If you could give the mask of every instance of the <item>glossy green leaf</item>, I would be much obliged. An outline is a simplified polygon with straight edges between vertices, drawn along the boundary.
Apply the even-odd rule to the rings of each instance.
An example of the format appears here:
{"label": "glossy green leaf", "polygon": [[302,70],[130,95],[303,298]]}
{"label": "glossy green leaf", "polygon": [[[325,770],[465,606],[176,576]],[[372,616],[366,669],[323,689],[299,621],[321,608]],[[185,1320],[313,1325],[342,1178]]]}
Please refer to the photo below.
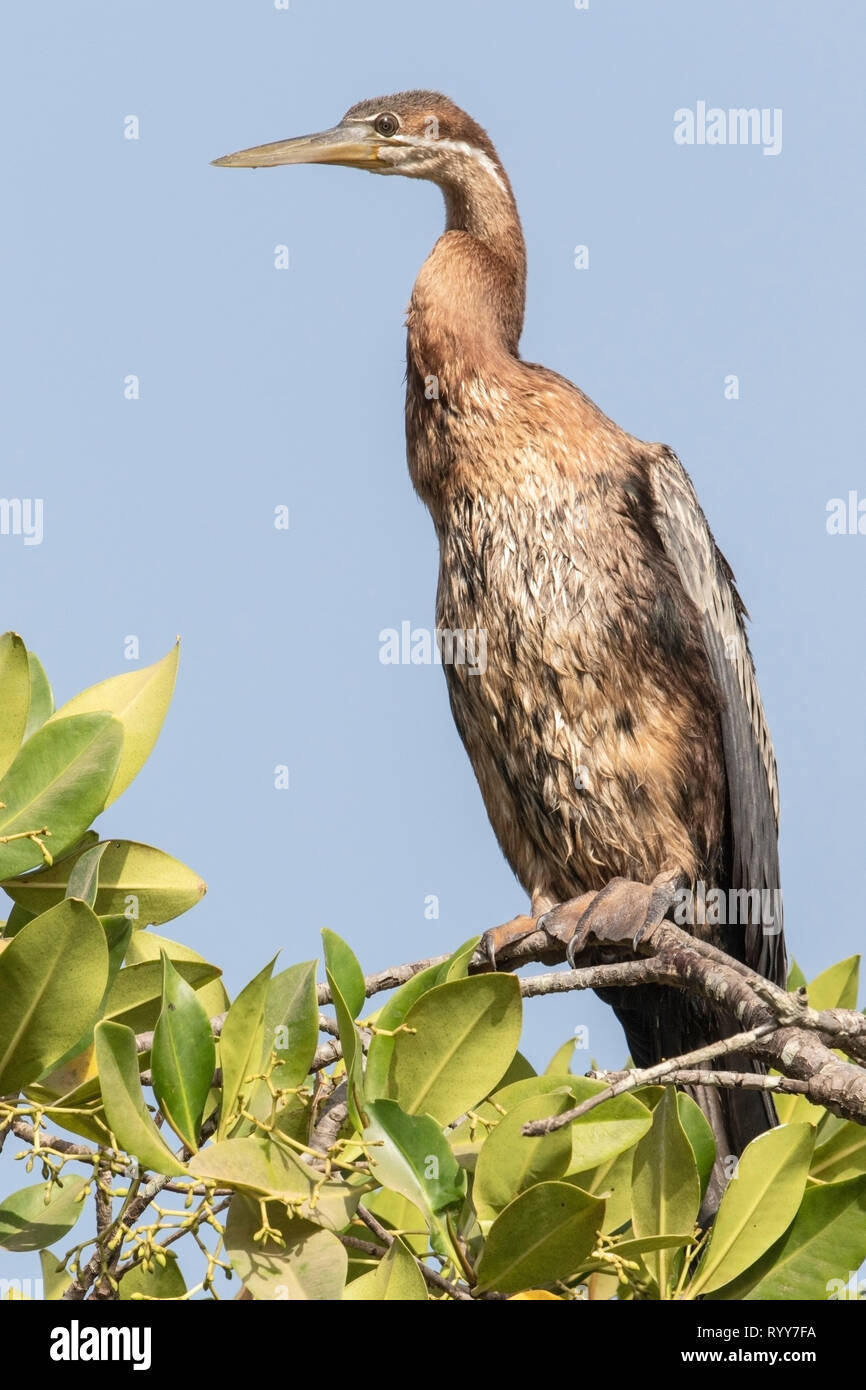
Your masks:
{"label": "glossy green leaf", "polygon": [[11,631],[0,635],[0,778],[4,775],[14,760],[24,740],[30,701],[30,681],[26,647],[20,636]]}
{"label": "glossy green leaf", "polygon": [[107,712],[115,717],[122,727],[122,752],[106,797],[105,805],[111,804],[126,788],[144,764],[157,739],[170,703],[175,683],[180,645],[176,644],[165,657],[153,665],[116,675],[81,692],[65,704],[48,723],[73,715]]}
{"label": "glossy green leaf", "polygon": [[604,1202],[567,1183],[557,1181],[540,1183],[520,1195],[496,1219],[490,1229],[478,1267],[478,1291],[496,1291],[507,1294],[554,1284],[579,1272],[582,1263],[593,1249],[603,1220]]}
{"label": "glossy green leaf", "polygon": [[222,1100],[217,1138],[225,1138],[237,1119],[238,1113],[253,1084],[251,1078],[262,1071],[264,1062],[269,1052],[269,1042],[264,1035],[264,1020],[269,986],[275,957],[245,986],[231,1006],[224,1022],[219,1043],[219,1059],[222,1072]]}
{"label": "glossy green leaf", "polygon": [[255,1299],[285,1301],[339,1301],[342,1296],[348,1264],[347,1251],[332,1232],[296,1217],[290,1217],[273,1204],[268,1206],[268,1224],[280,1234],[282,1245],[273,1240],[258,1241],[254,1239],[262,1224],[258,1205],[238,1193],[231,1201],[226,1228],[226,1249],[235,1272]]}
{"label": "glossy green leaf", "polygon": [[824,971],[808,984],[808,998],[810,1007],[819,1011],[836,1008],[856,1009],[860,955],[854,955],[835,964]]}
{"label": "glossy green leaf", "polygon": [[810,1171],[811,1176],[825,1182],[837,1182],[866,1173],[866,1127],[848,1120],[839,1128],[834,1130],[827,1141],[819,1144],[814,1151]]}
{"label": "glossy green leaf", "polygon": [[567,1181],[597,1197],[605,1199],[605,1211],[602,1227],[604,1234],[614,1233],[630,1223],[632,1208],[631,1188],[634,1151],[634,1147],[617,1155],[587,1172],[569,1175]]}
{"label": "glossy green leaf", "polygon": [[99,920],[105,934],[108,956],[108,969],[103,997],[90,1024],[84,1033],[52,1067],[51,1073],[40,1077],[40,1084],[57,1095],[62,1095],[70,1087],[61,1084],[62,1079],[57,1073],[67,1069],[67,1065],[76,1059],[84,1060],[82,1055],[91,1048],[93,1040],[93,1026],[105,1013],[105,1008],[116,978],[122,966],[124,954],[132,931],[131,923],[123,918],[104,918]]}
{"label": "glossy green leaf", "polygon": [[208,978],[191,980],[197,995],[208,1017],[212,1019],[227,1012],[230,1002],[217,968],[197,952],[188,947],[149,930],[135,930],[127,948],[126,961],[129,966],[159,959],[163,950],[186,978],[183,967],[177,963],[186,961],[206,967]]}
{"label": "glossy green leaf", "polygon": [[718,1290],[716,1298],[726,1300],[751,1300],[792,1302],[823,1301],[841,1293],[846,1297],[852,1272],[858,1271],[866,1257],[866,1175],[807,1190],[797,1215],[783,1237],[735,1281]]}
{"label": "glossy green leaf", "polygon": [[32,839],[8,837],[34,832],[51,831],[41,837],[53,858],[58,856],[77,840],[104,807],[107,795],[119,758],[123,732],[117,721],[107,714],[87,714],[44,724],[25,744],[0,782],[0,841],[0,877],[6,879],[45,862],[39,847]]}
{"label": "glossy green leaf", "polygon": [[[109,992],[104,1008],[104,1017],[132,1028],[134,1032],[143,1032],[154,1028],[161,1007],[162,985],[162,965],[157,959],[125,967],[118,974]],[[197,992],[217,977],[218,968],[206,962],[178,959],[173,962],[181,975]]]}
{"label": "glossy green leaf", "polygon": [[54,697],[47,675],[38,657],[31,651],[27,652],[30,688],[30,696],[28,716],[24,736],[25,740],[30,738],[34,732],[44,724],[54,712]]}
{"label": "glossy green leaf", "polygon": [[[110,840],[101,857],[99,867],[99,884],[94,906],[99,916],[126,915],[138,926],[164,923],[193,907],[206,893],[206,885],[194,871],[161,850],[131,841]],[[32,911],[39,912],[66,896],[70,877],[78,863],[79,855],[70,855],[36,874],[7,879],[2,885],[13,900]]]}
{"label": "glossy green leaf", "polygon": [[99,875],[100,862],[109,846],[108,842],[102,842],[85,851],[75,860],[66,885],[65,897],[79,899],[95,910]]}
{"label": "glossy green leaf", "polygon": [[369,1123],[363,1137],[373,1146],[369,1150],[370,1167],[374,1177],[386,1187],[398,1192],[428,1217],[436,1216],[463,1200],[466,1189],[466,1179],[437,1123],[428,1115],[412,1116],[405,1114],[395,1102],[382,1099],[365,1103]]}
{"label": "glossy green leaf", "polygon": [[696,1102],[688,1095],[682,1092],[677,1092],[677,1102],[680,1122],[692,1147],[700,1180],[702,1200],[706,1191],[716,1156],[715,1140],[709,1122]]}
{"label": "glossy green leaf", "polygon": [[116,1023],[102,1022],[95,1029],[95,1046],[101,1092],[108,1123],[120,1148],[139,1160],[143,1167],[168,1176],[187,1176],[187,1171],[165,1143],[146,1108],[139,1078],[139,1060],[132,1030]]}
{"label": "glossy green leaf", "polygon": [[566,1089],[550,1094],[533,1094],[511,1108],[483,1143],[477,1160],[473,1189],[473,1203],[482,1227],[489,1222],[524,1190],[538,1182],[560,1178],[568,1168],[572,1151],[571,1135],[568,1126],[544,1136],[527,1137],[522,1134],[523,1125],[533,1120],[560,1114],[574,1103],[570,1091]]}
{"label": "glossy green leaf", "polygon": [[349,1283],[343,1293],[343,1301],[427,1301],[427,1290],[425,1281],[414,1258],[399,1239],[395,1239],[387,1252],[374,1269]]}
{"label": "glossy green leaf", "polygon": [[385,1034],[392,1033],[403,1024],[407,1013],[416,1001],[436,984],[444,982],[440,979],[442,967],[434,965],[420,972],[403,983],[383,1006],[376,1018],[377,1029],[383,1030],[374,1035],[369,1046],[364,1081],[365,1093],[373,1099],[388,1095],[388,1079],[396,1038]]}
{"label": "glossy green leaf", "polygon": [[326,969],[326,975],[336,1016],[347,1083],[347,1105],[349,1117],[356,1129],[362,1130],[366,1122],[364,1110],[365,1082],[361,1039],[352,1013],[343,997],[336,979]]}
{"label": "glossy green leaf", "polygon": [[798,1210],[804,1191],[814,1140],[813,1129],[807,1124],[774,1128],[751,1141],[740,1158],[735,1176],[729,1182],[721,1201],[709,1243],[688,1293],[689,1297],[709,1293],[734,1279],[757,1260],[786,1230]]}
{"label": "glossy green leaf", "polygon": [[345,1003],[353,1018],[357,1018],[363,1008],[366,998],[364,976],[358,960],[346,942],[331,930],[324,928],[322,934],[325,962],[327,973],[336,981]]}
{"label": "glossy green leaf", "polygon": [[480,936],[473,936],[456,949],[447,961],[438,967],[439,977],[437,983],[445,983],[456,979],[465,978],[468,974],[469,965],[481,940]]}
{"label": "glossy green leaf", "polygon": [[155,1027],[151,1058],[153,1089],[165,1119],[190,1151],[197,1151],[206,1100],[211,1087],[215,1068],[215,1049],[210,1022],[194,990],[182,977],[164,952],[162,956],[163,976],[162,1008]]}
{"label": "glossy green leaf", "polygon": [[[664,1236],[691,1230],[697,1218],[701,1200],[700,1180],[692,1146],[680,1121],[676,1092],[669,1087],[652,1112],[652,1127],[635,1149],[633,1172],[633,1226],[636,1238]],[[674,1251],[661,1247],[657,1252],[647,1254],[645,1261],[663,1299],[669,1296],[679,1265]]]}
{"label": "glossy green leaf", "polygon": [[177,1257],[173,1251],[167,1249],[164,1253],[164,1264],[154,1260],[150,1271],[146,1271],[141,1264],[136,1265],[119,1281],[118,1298],[122,1301],[129,1301],[140,1298],[164,1300],[181,1299],[186,1292],[186,1283],[179,1266]]}
{"label": "glossy green leaf", "polygon": [[[591,1111],[575,1120],[571,1127],[572,1143],[572,1159],[569,1170],[572,1174],[596,1167],[636,1144],[650,1129],[652,1122],[651,1112],[635,1096],[624,1094],[606,1101]],[[605,1083],[582,1077],[567,1077],[576,1105],[606,1089]]]}
{"label": "glossy green leaf", "polygon": [[65,1173],[62,1189],[55,1185],[46,1204],[49,1188],[48,1183],[41,1183],[20,1189],[0,1202],[0,1247],[16,1252],[37,1251],[63,1239],[77,1222],[84,1208],[83,1198],[89,1182],[88,1178]]}
{"label": "glossy green leaf", "polygon": [[62,1058],[91,1025],[104,995],[108,974],[108,950],[102,925],[87,906],[76,900],[68,900],[31,921],[11,940],[0,955],[0,1079],[0,1094],[17,1090],[40,1077]]}
{"label": "glossy green leaf", "polygon": [[406,1030],[396,1038],[388,1079],[388,1098],[396,1100],[407,1113],[428,1113],[444,1124],[463,1114],[495,1087],[514,1057],[520,1035],[522,1014],[519,982],[513,975],[485,974],[440,984],[422,995],[410,1009],[405,1020]]}
{"label": "glossy green leaf", "polygon": [[270,982],[265,1006],[264,1029],[266,1043],[280,1058],[281,1064],[274,1071],[272,1080],[276,1086],[287,1088],[300,1085],[307,1075],[318,1041],[318,1009],[316,987],[316,961],[311,961],[292,966],[276,975]]}

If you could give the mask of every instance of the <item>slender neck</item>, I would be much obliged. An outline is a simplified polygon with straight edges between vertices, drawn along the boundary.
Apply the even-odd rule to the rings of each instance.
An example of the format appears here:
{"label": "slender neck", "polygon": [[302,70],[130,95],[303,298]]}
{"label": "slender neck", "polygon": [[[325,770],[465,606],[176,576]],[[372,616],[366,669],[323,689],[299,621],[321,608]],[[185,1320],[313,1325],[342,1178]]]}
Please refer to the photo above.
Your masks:
{"label": "slender neck", "polygon": [[446,205],[446,230],[424,264],[415,285],[409,319],[410,343],[414,332],[421,354],[428,363],[438,344],[443,358],[457,350],[464,363],[475,355],[483,357],[498,349],[516,357],[523,323],[526,280],[526,253],[518,212],[508,178],[500,164],[485,154],[468,155],[450,166],[440,182]]}

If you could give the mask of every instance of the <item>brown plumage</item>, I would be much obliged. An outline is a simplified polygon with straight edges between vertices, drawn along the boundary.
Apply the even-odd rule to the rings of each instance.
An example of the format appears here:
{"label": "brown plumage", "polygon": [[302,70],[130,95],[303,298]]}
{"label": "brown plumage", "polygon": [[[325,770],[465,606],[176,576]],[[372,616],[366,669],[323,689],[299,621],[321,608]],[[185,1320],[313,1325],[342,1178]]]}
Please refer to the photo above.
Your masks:
{"label": "brown plumage", "polygon": [[[452,709],[501,848],[538,913],[617,878],[719,890],[778,890],[776,768],[733,578],[711,535],[688,477],[669,449],[627,435],[569,381],[518,356],[527,275],[524,242],[510,182],[485,131],[450,100],[432,92],[408,92],[358,103],[334,130],[226,157],[229,164],[340,163],[435,181],[444,192],[448,224],[417,277],[408,313],[406,426],[410,475],[433,518],[441,549],[436,626],[444,630],[486,632],[486,669],[445,665]],[[642,1065],[698,1047],[735,1027],[685,992],[646,988],[606,992],[623,1024],[635,1062]],[[751,901],[737,924],[692,927],[779,983],[785,979],[781,926]],[[734,1153],[775,1119],[767,1095],[708,1091],[697,1096],[713,1123],[720,1155]]]}

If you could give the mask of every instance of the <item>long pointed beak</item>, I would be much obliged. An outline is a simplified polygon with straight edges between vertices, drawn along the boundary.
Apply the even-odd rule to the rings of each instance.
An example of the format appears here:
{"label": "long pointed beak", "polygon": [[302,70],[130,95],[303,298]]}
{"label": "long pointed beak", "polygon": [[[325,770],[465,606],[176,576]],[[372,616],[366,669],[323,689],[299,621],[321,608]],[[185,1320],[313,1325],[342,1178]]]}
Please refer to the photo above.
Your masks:
{"label": "long pointed beak", "polygon": [[245,149],[211,161],[215,166],[249,168],[297,164],[334,164],[363,168],[376,163],[379,143],[371,138],[369,128],[365,126],[339,126],[327,131]]}

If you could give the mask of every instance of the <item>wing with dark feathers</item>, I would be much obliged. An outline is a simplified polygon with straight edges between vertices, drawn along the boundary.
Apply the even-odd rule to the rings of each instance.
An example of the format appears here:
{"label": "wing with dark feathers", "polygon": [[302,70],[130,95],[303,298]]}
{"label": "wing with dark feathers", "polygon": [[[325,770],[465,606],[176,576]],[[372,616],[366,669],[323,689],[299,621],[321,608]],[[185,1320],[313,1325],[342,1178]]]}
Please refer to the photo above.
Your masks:
{"label": "wing with dark feathers", "polygon": [[684,589],[701,613],[704,642],[713,675],[723,699],[722,730],[729,804],[729,889],[762,891],[764,904],[778,920],[762,924],[754,915],[745,929],[744,962],[783,987],[786,979],[786,954],[782,927],[778,842],[778,788],[776,764],[745,629],[746,612],[735,587],[732,572],[715,543],[692,484],[680,461],[670,450],[661,447],[653,453],[650,470],[654,501],[654,523],[663,547],[675,565]]}

